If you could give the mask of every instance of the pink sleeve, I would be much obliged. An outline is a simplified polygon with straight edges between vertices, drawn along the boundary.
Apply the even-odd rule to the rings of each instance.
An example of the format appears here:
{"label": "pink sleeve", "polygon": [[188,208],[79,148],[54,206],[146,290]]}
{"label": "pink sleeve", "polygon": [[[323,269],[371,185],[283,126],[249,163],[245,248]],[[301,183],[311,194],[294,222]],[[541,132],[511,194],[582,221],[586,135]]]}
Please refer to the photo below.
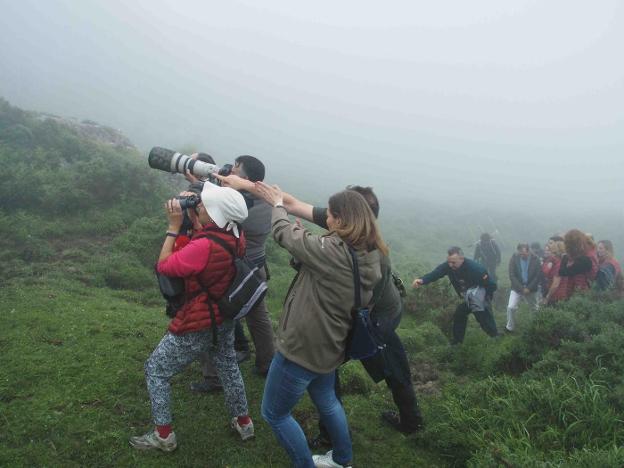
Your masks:
{"label": "pink sleeve", "polygon": [[194,274],[198,274],[206,268],[210,254],[210,240],[202,238],[191,242],[181,249],[173,253],[165,260],[158,262],[157,267],[158,272],[167,276],[180,277],[186,277]]}

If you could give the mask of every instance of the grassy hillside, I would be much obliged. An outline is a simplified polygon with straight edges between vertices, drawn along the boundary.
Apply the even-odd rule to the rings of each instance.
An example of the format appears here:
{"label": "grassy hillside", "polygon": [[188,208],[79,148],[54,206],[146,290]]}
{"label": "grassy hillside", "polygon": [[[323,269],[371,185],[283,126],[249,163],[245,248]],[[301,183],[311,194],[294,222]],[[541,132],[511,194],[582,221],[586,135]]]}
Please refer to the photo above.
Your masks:
{"label": "grassy hillside", "polygon": [[[187,388],[200,374],[196,363],[173,381],[174,423],[181,447],[173,454],[136,453],[127,445],[128,438],[150,428],[150,414],[142,364],[165,331],[167,322],[152,272],[166,225],[160,204],[174,192],[172,177],[149,169],[143,157],[112,130],[99,127],[96,136],[86,126],[19,110],[0,100],[0,256],[4,268],[0,272],[0,355],[0,466],[288,466],[288,460],[259,414],[264,381],[253,374],[248,361],[242,367],[258,438],[243,445],[229,430],[222,395],[197,396]],[[356,362],[344,366],[345,407],[353,433],[356,466],[624,466],[624,304],[606,296],[589,295],[534,315],[521,308],[518,335],[489,340],[470,319],[465,345],[450,348],[448,338],[455,300],[445,280],[408,295],[408,310],[399,330],[410,357],[416,389],[428,424],[424,432],[406,437],[381,425],[378,413],[393,406],[385,384],[374,385]],[[448,244],[468,245],[475,237],[468,227],[471,214],[388,204],[382,207],[384,232],[393,248],[394,263],[407,280],[441,260]],[[279,318],[281,302],[292,276],[286,253],[270,242],[267,247],[272,277],[268,299],[274,322]],[[519,220],[513,217],[497,219],[502,240],[549,235],[560,220]],[[309,436],[315,433],[316,418],[308,397],[294,411]],[[504,305],[495,312],[499,327],[503,324]],[[503,290],[497,297],[502,305],[506,298]]]}

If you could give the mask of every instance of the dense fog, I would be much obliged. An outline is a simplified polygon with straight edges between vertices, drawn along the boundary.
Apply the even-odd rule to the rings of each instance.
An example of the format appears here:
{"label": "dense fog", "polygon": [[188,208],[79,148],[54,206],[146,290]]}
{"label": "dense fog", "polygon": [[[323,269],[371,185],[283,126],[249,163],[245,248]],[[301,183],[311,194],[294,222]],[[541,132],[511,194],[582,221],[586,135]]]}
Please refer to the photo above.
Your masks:
{"label": "dense fog", "polygon": [[576,1],[370,2],[135,1],[47,1],[2,1],[0,37],[0,95],[23,108],[96,121],[120,129],[145,153],[153,145],[202,150],[224,163],[241,154],[253,154],[268,164],[268,178],[295,193],[328,194],[351,182],[374,186],[384,199],[416,199],[461,207],[493,209],[612,211],[623,218],[624,78],[624,5],[616,0],[597,2]]}

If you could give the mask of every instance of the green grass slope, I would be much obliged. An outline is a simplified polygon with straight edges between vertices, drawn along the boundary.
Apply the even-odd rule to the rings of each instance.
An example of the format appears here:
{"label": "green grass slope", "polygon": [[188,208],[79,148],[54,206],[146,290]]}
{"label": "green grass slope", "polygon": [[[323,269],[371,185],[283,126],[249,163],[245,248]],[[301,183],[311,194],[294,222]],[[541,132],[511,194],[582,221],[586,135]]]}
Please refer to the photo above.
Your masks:
{"label": "green grass slope", "polygon": [[[222,394],[199,396],[189,392],[189,383],[201,376],[196,363],[172,381],[174,422],[180,445],[175,454],[137,453],[128,446],[128,438],[151,428],[150,412],[142,365],[165,332],[167,322],[152,271],[167,225],[160,205],[175,192],[174,177],[147,168],[144,156],[113,131],[90,123],[78,124],[19,110],[0,99],[0,276],[0,466],[179,466],[288,467],[288,459],[259,413],[264,381],[252,373],[249,361],[241,366],[256,427],[257,439],[243,444],[229,429]],[[490,340],[470,318],[465,344],[454,348],[447,345],[456,298],[445,280],[409,293],[406,313],[399,329],[410,359],[414,383],[428,425],[421,433],[405,437],[381,425],[379,413],[394,406],[385,384],[374,385],[356,362],[342,368],[344,404],[353,434],[355,463],[358,467],[453,466],[624,466],[624,303],[605,295],[589,295],[534,314],[521,307],[518,334]],[[453,228],[452,219],[461,219],[462,213],[410,212],[394,218],[388,214],[381,220],[397,267],[407,282],[444,257],[446,244],[472,241],[473,236]],[[269,240],[267,247],[271,277],[268,301],[274,323],[279,318],[283,297],[293,276],[286,253]],[[506,232],[544,236],[555,231],[551,224],[510,217],[500,224]],[[308,435],[315,435],[316,415],[307,397],[293,412]],[[497,293],[496,320],[503,327],[506,290]]]}

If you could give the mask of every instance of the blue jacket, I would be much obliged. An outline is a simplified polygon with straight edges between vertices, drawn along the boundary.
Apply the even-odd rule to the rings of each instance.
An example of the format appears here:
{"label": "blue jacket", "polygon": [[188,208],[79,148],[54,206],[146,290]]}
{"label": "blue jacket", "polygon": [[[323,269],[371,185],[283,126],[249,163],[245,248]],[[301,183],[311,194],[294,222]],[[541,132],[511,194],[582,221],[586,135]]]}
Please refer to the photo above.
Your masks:
{"label": "blue jacket", "polygon": [[473,260],[465,258],[464,262],[458,270],[452,270],[449,265],[445,262],[439,265],[432,271],[422,277],[423,285],[429,284],[447,276],[460,298],[466,290],[473,287],[480,286],[484,287],[486,291],[486,295],[490,300],[497,287],[496,283],[491,278],[486,268]]}

